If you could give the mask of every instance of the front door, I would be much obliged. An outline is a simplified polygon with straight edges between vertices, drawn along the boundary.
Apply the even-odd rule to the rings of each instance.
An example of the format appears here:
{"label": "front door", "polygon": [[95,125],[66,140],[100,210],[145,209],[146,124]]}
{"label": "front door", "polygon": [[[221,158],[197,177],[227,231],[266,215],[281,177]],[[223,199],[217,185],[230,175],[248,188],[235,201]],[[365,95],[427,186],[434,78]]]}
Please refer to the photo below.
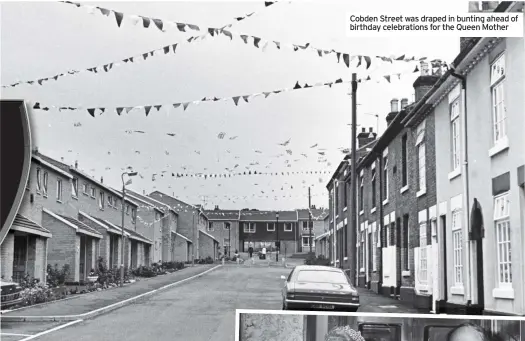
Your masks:
{"label": "front door", "polygon": [[18,283],[22,279],[26,273],[27,262],[28,244],[28,237],[24,235],[15,235],[14,240],[13,276],[13,281]]}

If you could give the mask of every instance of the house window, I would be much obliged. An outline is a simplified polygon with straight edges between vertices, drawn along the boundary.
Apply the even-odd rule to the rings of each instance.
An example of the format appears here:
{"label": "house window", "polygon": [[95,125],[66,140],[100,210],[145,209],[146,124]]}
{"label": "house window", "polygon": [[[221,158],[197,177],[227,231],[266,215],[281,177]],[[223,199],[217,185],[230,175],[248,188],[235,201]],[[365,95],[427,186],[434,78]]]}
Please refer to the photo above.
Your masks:
{"label": "house window", "polygon": [[90,194],[92,198],[95,198],[95,194],[96,192],[95,187],[92,186],[91,189],[91,194]]}
{"label": "house window", "polygon": [[310,226],[313,230],[313,221],[303,221],[303,232],[309,232],[310,230]]}
{"label": "house window", "polygon": [[361,271],[364,271],[365,269],[365,260],[366,256],[365,241],[365,231],[364,231],[362,232],[361,233],[360,247],[361,255]]}
{"label": "house window", "polygon": [[454,272],[454,280],[456,285],[461,286],[463,285],[463,239],[461,227],[461,211],[455,211],[452,215],[452,228],[453,250]]}
{"label": "house window", "polygon": [[390,243],[390,233],[391,233],[389,225],[388,224],[384,226],[385,236],[385,247],[387,247],[391,246]]}
{"label": "house window", "polygon": [[255,233],[256,229],[255,223],[244,223],[243,228],[244,233]]}
{"label": "house window", "polygon": [[512,286],[512,273],[511,240],[510,215],[509,212],[509,197],[508,192],[494,198],[494,221],[496,233],[497,251],[498,273],[498,281],[500,287],[508,287]]}
{"label": "house window", "polygon": [[287,232],[291,232],[292,230],[292,223],[285,223],[284,226],[284,231]]}
{"label": "house window", "polygon": [[311,238],[307,237],[302,237],[302,246],[304,247],[308,247],[310,246],[310,242]]}
{"label": "house window", "polygon": [[113,207],[113,197],[110,195],[108,195],[108,205],[109,207]]}
{"label": "house window", "polygon": [[343,235],[343,240],[344,250],[343,254],[345,258],[346,257],[348,256],[348,240],[347,236],[348,230],[348,226],[346,225],[344,226]]}
{"label": "house window", "polygon": [[452,103],[451,108],[451,144],[452,166],[452,170],[457,170],[460,166],[460,126],[459,113],[460,109],[459,104],[459,98]]}
{"label": "house window", "polygon": [[493,135],[494,145],[501,141],[507,136],[506,131],[506,113],[504,97],[505,73],[505,55],[503,54],[497,58],[491,66],[491,89],[492,105],[493,127]]}
{"label": "house window", "polygon": [[160,221],[161,217],[160,213],[158,212],[156,212],[155,215],[155,220],[156,222]]}
{"label": "house window", "polygon": [[388,200],[388,193],[389,195],[388,184],[389,180],[388,179],[388,158],[386,155],[383,159],[384,163],[383,174],[383,184],[382,188],[383,192],[383,199],[384,201]]}
{"label": "house window", "polygon": [[43,188],[42,192],[44,196],[47,196],[48,191],[48,172],[44,172],[43,177]]}
{"label": "house window", "polygon": [[118,197],[115,201],[115,205],[114,207],[115,209],[119,209],[121,210],[120,198],[119,200]]}
{"label": "house window", "polygon": [[77,178],[73,178],[72,181],[72,196],[74,197],[78,197],[78,180]]}
{"label": "house window", "polygon": [[403,259],[404,270],[407,271],[410,269],[409,264],[409,216],[404,214],[403,219],[403,246],[404,250]]}
{"label": "house window", "polygon": [[360,176],[360,181],[359,200],[359,210],[360,212],[363,211],[364,207],[364,176]]}
{"label": "house window", "polygon": [[408,185],[408,178],[407,157],[407,134],[404,134],[402,138],[402,187],[404,187]]}
{"label": "house window", "polygon": [[61,202],[62,200],[62,181],[61,179],[57,179],[57,192],[56,197],[57,201]]}
{"label": "house window", "polygon": [[230,239],[228,238],[224,238],[223,241],[223,243],[225,247],[229,247],[230,245]]}
{"label": "house window", "polygon": [[269,232],[275,231],[275,223],[267,223],[267,231],[271,231]]}
{"label": "house window", "polygon": [[392,222],[390,225],[390,244],[391,246],[395,246],[396,245],[395,240],[395,236],[396,226],[395,222]]}
{"label": "house window", "polygon": [[375,208],[376,206],[376,170],[374,169],[372,169],[371,191],[372,191],[371,196],[372,203],[371,204],[372,208]]}
{"label": "house window", "polygon": [[225,222],[224,225],[224,229],[226,230],[230,230],[231,226],[231,223],[229,222]]}
{"label": "house window", "polygon": [[88,195],[88,185],[87,183],[83,183],[83,193],[84,195]]}
{"label": "house window", "polygon": [[36,190],[38,194],[41,190],[41,170],[42,169],[38,168],[36,170]]}
{"label": "house window", "polygon": [[416,135],[417,133],[416,142],[417,151],[418,159],[418,188],[420,191],[426,189],[426,151],[424,139],[425,135],[425,120],[417,128]]}
{"label": "house window", "polygon": [[132,223],[135,223],[136,221],[136,210],[137,209],[133,208],[131,210],[131,219]]}
{"label": "house window", "polygon": [[104,192],[100,191],[99,194],[99,209],[103,210],[105,206],[104,196]]}
{"label": "house window", "polygon": [[427,226],[426,222],[421,222],[419,226],[420,230],[420,271],[419,278],[421,282],[426,283],[428,279],[428,256],[427,251],[428,253],[427,242]]}
{"label": "house window", "polygon": [[213,232],[214,230],[214,224],[213,222],[209,222],[208,225],[208,230],[209,232]]}

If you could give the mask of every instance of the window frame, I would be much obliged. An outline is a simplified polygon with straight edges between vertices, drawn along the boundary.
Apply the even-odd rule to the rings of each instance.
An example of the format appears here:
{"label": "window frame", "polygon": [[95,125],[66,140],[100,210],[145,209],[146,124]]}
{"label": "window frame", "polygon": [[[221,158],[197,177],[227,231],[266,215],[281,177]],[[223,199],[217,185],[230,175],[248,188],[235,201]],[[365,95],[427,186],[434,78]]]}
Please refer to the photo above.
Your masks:
{"label": "window frame", "polygon": [[57,179],[56,198],[57,202],[62,202],[63,196],[63,181],[61,178],[57,178]]}
{"label": "window frame", "polygon": [[374,168],[372,169],[371,170],[372,177],[371,180],[371,189],[372,193],[371,198],[371,204],[372,208],[376,208],[377,206],[377,202],[376,204],[377,199],[376,188],[377,181],[376,180],[376,169]]}
{"label": "window frame", "polygon": [[78,182],[79,184],[78,178],[73,178],[72,181],[72,197],[74,198],[78,198]]}
{"label": "window frame", "polygon": [[359,189],[359,210],[358,210],[360,214],[363,212],[364,212],[364,174],[362,175],[360,175],[359,180],[360,184]]}
{"label": "window frame", "polygon": [[[284,223],[284,232],[293,232],[293,228],[292,224],[294,223]],[[289,229],[287,228],[288,226],[289,228]]]}
{"label": "window frame", "polygon": [[462,215],[462,211],[458,209],[452,212],[451,226],[452,234],[453,263],[454,275],[454,282],[455,286],[463,286],[464,275],[463,272],[463,258],[464,254],[463,245],[463,238],[462,221],[461,223]]}
{"label": "window frame", "polygon": [[42,187],[42,171],[40,167],[37,167],[36,170],[36,191],[39,195],[41,193]]}
{"label": "window frame", "polygon": [[91,186],[90,197],[94,199],[96,198],[96,190],[95,186]]}
{"label": "window frame", "polygon": [[[275,227],[275,223],[267,223],[267,232],[274,232],[276,231]],[[270,228],[270,225],[274,227]]]}
{"label": "window frame", "polygon": [[[452,171],[459,171],[461,164],[461,129],[460,110],[461,112],[460,103],[460,98],[458,97],[451,103],[450,108],[450,122],[451,144],[451,165]],[[457,107],[457,111],[453,110]]]}
{"label": "window frame", "polygon": [[[256,224],[254,223],[245,222],[244,224],[243,222],[243,232],[246,233],[255,233],[256,231]],[[253,226],[253,231],[252,229]]]}
{"label": "window frame", "polygon": [[383,157],[383,185],[381,189],[383,192],[383,198],[384,196],[383,203],[384,203],[388,202],[389,198],[389,181],[388,174],[389,176],[388,167],[388,155],[387,155]]}
{"label": "window frame", "polygon": [[427,190],[426,189],[426,144],[423,142],[417,145],[417,149],[418,167],[418,190],[421,191]]}
{"label": "window frame", "polygon": [[428,283],[428,239],[427,230],[428,226],[427,221],[420,221],[419,224],[419,242],[420,256],[419,278],[420,282],[425,284]]}
{"label": "window frame", "polygon": [[101,189],[99,192],[99,201],[98,199],[99,208],[100,210],[104,210],[105,206],[105,194]]}
{"label": "window frame", "polygon": [[137,213],[136,208],[131,208],[131,221],[133,224],[136,223]]}
{"label": "window frame", "polygon": [[214,222],[210,221],[209,220],[207,227],[207,231],[209,232],[213,232],[215,231]]}
{"label": "window frame", "polygon": [[301,240],[302,247],[310,247],[310,244],[308,243],[304,244],[306,243],[304,243],[305,239],[309,241],[312,239],[311,237],[307,236],[303,236],[302,235]]}
{"label": "window frame", "polygon": [[[505,192],[494,197],[494,211],[493,218],[495,237],[497,259],[496,260],[496,270],[498,275],[497,284],[499,288],[512,288],[512,241],[512,231],[510,221],[510,209],[509,192]],[[506,230],[505,240],[500,240],[503,234],[499,231],[504,229]],[[501,246],[505,249],[506,253],[502,260]],[[502,207],[502,212],[498,209]],[[508,280],[505,279],[507,275]]]}
{"label": "window frame", "polygon": [[229,222],[225,222],[224,225],[224,230],[230,230],[231,228],[231,223]]}
{"label": "window frame", "polygon": [[[493,146],[503,142],[507,137],[507,130],[506,123],[507,117],[505,105],[505,92],[506,70],[506,65],[505,52],[503,52],[490,64],[490,85],[491,105],[492,127],[492,134]],[[497,89],[501,89],[501,100],[496,104]],[[497,124],[501,124],[500,129],[500,137],[496,138]],[[496,109],[500,103],[502,105],[501,112]],[[497,117],[499,113],[502,117]]]}
{"label": "window frame", "polygon": [[405,133],[402,137],[402,187],[408,186],[408,134]]}
{"label": "window frame", "polygon": [[48,195],[48,187],[49,173],[46,171],[44,171],[43,176],[43,180],[42,195],[45,197],[49,196]]}

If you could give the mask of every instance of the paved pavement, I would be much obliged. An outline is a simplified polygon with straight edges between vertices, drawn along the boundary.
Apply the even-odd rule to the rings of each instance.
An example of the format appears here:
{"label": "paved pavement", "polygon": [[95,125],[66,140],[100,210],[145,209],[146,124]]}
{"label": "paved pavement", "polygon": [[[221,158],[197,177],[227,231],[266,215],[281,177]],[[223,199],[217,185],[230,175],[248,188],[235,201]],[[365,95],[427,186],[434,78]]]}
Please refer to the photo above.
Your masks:
{"label": "paved pavement", "polygon": [[[21,323],[2,323],[2,339],[13,341],[28,340],[32,338],[8,334],[35,335],[40,332],[52,330],[36,339],[45,341],[62,341],[107,340],[122,339],[127,341],[142,340],[150,340],[161,341],[165,340],[226,341],[234,340],[235,309],[259,309],[281,310],[280,292],[283,282],[280,277],[289,273],[290,269],[274,267],[226,265],[202,276],[101,316],[88,320],[80,321],[64,328],[55,330],[64,324],[49,323],[45,324],[29,322]],[[380,297],[365,290],[361,290],[362,307],[359,311],[374,312],[407,313],[412,311],[399,302],[385,297]]]}

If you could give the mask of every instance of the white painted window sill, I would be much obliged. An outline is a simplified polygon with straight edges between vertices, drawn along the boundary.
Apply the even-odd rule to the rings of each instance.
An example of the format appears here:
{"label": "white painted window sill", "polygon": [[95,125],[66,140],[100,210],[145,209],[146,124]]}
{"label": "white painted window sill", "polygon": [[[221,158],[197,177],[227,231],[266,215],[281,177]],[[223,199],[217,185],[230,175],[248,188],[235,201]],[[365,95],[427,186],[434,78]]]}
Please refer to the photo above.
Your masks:
{"label": "white painted window sill", "polygon": [[509,141],[507,136],[499,141],[490,149],[489,150],[489,156],[492,157],[508,149],[509,147]]}
{"label": "white painted window sill", "polygon": [[511,299],[511,300],[515,298],[514,289],[509,287],[505,288],[494,288],[492,292],[493,297],[496,298],[507,299]]}
{"label": "white painted window sill", "polygon": [[336,263],[339,263],[339,259],[338,260],[337,258]]}
{"label": "white painted window sill", "polygon": [[330,221],[331,225],[333,223],[333,219],[331,219]]}
{"label": "white painted window sill", "polygon": [[344,257],[344,260],[347,261],[348,259],[348,257]]}
{"label": "white painted window sill", "polygon": [[361,210],[359,213],[360,216],[364,214],[364,210]]}
{"label": "white painted window sill", "polygon": [[61,204],[64,203],[59,199],[56,200],[56,201]]}
{"label": "white painted window sill", "polygon": [[360,273],[364,273],[365,271],[365,269],[364,268],[360,268]]}
{"label": "white painted window sill", "polygon": [[347,211],[347,207],[346,206],[343,208],[343,212],[346,212]]}
{"label": "white painted window sill", "polygon": [[430,287],[428,285],[422,284],[424,285],[420,285],[416,286],[416,289],[418,292],[427,295],[425,294],[430,294],[429,291],[430,291]]}
{"label": "white painted window sill", "polygon": [[415,194],[417,195],[415,196],[420,197],[426,194],[426,188],[424,188],[422,189]]}
{"label": "white painted window sill", "polygon": [[410,277],[411,275],[411,274],[410,270],[405,270],[407,271],[402,271],[402,277]]}
{"label": "white painted window sill", "polygon": [[408,192],[409,186],[407,185],[403,187],[402,187],[400,191],[401,194],[405,193],[407,190]]}
{"label": "white painted window sill", "polygon": [[370,213],[375,213],[376,211],[376,207],[375,207],[371,209]]}
{"label": "white painted window sill", "polygon": [[456,295],[464,295],[464,287],[462,286],[453,286],[455,287],[451,287],[450,290],[451,294]]}
{"label": "white painted window sill", "polygon": [[384,200],[382,204],[383,204],[383,206],[389,203],[389,202],[388,198]]}
{"label": "white painted window sill", "polygon": [[339,215],[335,215],[337,216],[334,218],[338,219],[339,217]]}
{"label": "white painted window sill", "polygon": [[461,168],[458,167],[456,170],[451,171],[448,175],[448,179],[451,180],[461,175]]}

